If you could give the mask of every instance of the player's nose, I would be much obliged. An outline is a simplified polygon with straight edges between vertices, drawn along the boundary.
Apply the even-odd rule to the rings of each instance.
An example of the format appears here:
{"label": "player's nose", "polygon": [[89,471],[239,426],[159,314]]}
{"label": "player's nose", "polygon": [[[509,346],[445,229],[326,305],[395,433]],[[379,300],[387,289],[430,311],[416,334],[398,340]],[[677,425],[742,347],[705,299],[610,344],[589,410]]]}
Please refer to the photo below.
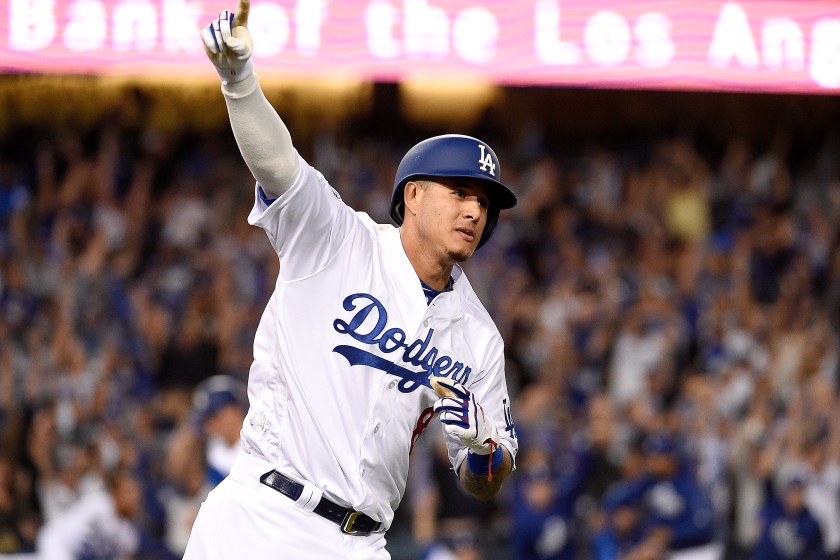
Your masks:
{"label": "player's nose", "polygon": [[469,196],[464,199],[462,208],[463,216],[471,221],[477,221],[480,219],[482,211],[482,201],[476,196]]}

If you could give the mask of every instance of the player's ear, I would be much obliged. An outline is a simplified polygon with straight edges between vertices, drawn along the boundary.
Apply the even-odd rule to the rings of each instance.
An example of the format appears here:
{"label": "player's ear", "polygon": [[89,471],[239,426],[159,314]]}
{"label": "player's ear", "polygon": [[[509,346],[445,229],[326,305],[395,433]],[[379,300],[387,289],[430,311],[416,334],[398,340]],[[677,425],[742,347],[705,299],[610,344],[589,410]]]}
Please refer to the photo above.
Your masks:
{"label": "player's ear", "polygon": [[422,190],[419,183],[416,181],[409,181],[405,184],[403,195],[404,201],[405,215],[410,213],[416,216],[419,202],[418,198]]}

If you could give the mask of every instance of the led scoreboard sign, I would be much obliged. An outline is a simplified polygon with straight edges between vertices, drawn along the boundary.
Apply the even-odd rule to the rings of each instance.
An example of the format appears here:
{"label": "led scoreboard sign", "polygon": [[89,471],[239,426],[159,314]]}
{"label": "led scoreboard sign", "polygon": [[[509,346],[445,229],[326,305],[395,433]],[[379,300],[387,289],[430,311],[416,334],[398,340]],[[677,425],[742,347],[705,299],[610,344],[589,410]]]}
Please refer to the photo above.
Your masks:
{"label": "led scoreboard sign", "polygon": [[[542,0],[252,0],[251,25],[259,73],[265,77],[332,77],[392,81],[413,78],[440,80],[476,80],[498,84],[834,93],[840,90],[840,1],[732,1]],[[222,9],[235,7],[235,0],[2,0],[5,9],[0,20],[0,68],[5,72],[24,72],[142,76],[212,77],[215,73],[204,60],[198,30]]]}

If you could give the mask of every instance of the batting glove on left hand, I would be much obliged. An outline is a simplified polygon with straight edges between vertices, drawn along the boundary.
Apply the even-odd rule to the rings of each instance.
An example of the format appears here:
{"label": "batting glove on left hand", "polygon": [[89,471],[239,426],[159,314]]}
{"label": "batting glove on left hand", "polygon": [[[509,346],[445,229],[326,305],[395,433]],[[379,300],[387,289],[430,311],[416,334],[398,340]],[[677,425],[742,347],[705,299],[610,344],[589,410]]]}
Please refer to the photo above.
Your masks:
{"label": "batting glove on left hand", "polygon": [[240,0],[235,15],[224,9],[218,17],[202,30],[201,35],[207,55],[214,64],[222,80],[229,83],[241,81],[248,77],[253,71],[252,63],[250,58],[253,50],[253,44],[250,33],[247,27],[250,4],[250,0]]}
{"label": "batting glove on left hand", "polygon": [[465,446],[478,455],[490,455],[498,446],[499,438],[496,426],[492,418],[487,414],[476,400],[474,395],[459,383],[446,379],[434,378],[432,385],[443,397],[434,403],[434,412],[440,414],[440,420],[447,433],[458,438]]}

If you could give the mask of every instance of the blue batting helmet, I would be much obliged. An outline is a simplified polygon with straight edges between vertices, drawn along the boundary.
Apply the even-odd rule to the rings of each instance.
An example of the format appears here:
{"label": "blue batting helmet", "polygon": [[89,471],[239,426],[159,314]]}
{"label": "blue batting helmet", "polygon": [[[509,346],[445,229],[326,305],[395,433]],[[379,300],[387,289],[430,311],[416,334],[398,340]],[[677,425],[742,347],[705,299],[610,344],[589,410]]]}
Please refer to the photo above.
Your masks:
{"label": "blue batting helmet", "polygon": [[514,207],[517,202],[516,196],[508,187],[501,182],[501,169],[497,156],[490,146],[478,139],[464,135],[448,134],[427,139],[413,146],[401,160],[396,174],[390,209],[390,216],[393,223],[398,226],[402,225],[404,217],[404,188],[407,182],[425,178],[448,177],[477,179],[487,187],[487,193],[490,200],[486,226],[477,247],[481,247],[490,237],[497,224],[500,210]]}

